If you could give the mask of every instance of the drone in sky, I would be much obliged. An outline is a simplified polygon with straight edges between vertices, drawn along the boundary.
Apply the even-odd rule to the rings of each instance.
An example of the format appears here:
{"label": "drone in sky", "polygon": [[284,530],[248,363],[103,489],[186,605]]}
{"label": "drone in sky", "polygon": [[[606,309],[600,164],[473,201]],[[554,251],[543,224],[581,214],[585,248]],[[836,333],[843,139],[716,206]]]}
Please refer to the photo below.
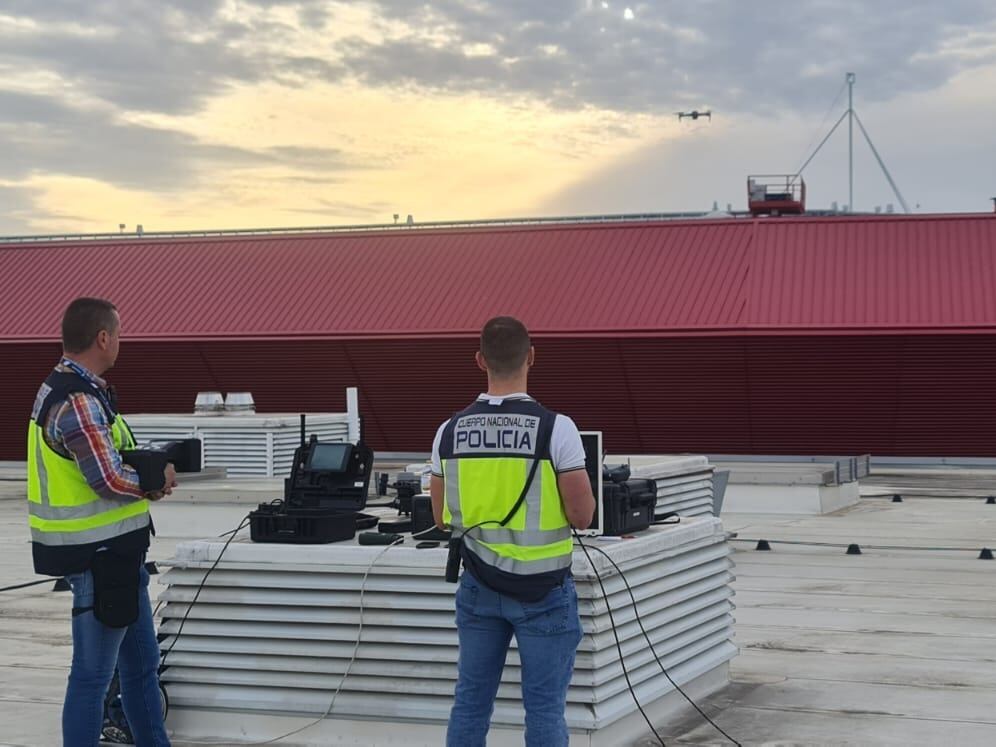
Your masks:
{"label": "drone in sky", "polygon": [[704,111],[693,110],[686,112],[675,112],[680,121],[689,118],[695,121],[702,117],[707,118],[711,121],[712,112],[708,110]]}

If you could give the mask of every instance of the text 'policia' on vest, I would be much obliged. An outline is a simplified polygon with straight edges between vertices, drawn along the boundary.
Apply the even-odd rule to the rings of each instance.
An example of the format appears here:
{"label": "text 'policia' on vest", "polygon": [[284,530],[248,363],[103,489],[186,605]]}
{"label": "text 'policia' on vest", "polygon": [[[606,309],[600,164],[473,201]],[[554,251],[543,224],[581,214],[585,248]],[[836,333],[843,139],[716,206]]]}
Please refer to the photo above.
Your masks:
{"label": "text 'policia' on vest", "polygon": [[118,451],[135,447],[135,440],[124,419],[107,396],[96,391],[94,385],[76,373],[53,371],[44,383],[50,390],[28,426],[28,505],[35,573],[62,577],[88,568],[95,552],[101,547],[127,554],[139,554],[148,547],[151,524],[148,501],[144,499],[126,502],[102,498],[90,486],[73,458],[64,456],[49,446],[44,435],[46,421],[50,412],[74,393],[85,393],[98,398],[110,422],[114,446]]}
{"label": "text 'policia' on vest", "polygon": [[[496,405],[483,398],[452,418],[443,431],[439,451],[445,487],[444,521],[463,535],[462,553],[465,565],[479,581],[502,593],[521,592],[525,581],[541,596],[564,578],[570,569],[572,557],[572,536],[560,495],[549,448],[556,416],[531,399],[508,398]],[[539,461],[521,504],[504,525],[500,525],[522,495],[535,460]]]}
{"label": "text 'policia' on vest", "polygon": [[532,454],[535,448],[539,421],[533,417],[513,415],[468,415],[463,417],[454,431],[455,442],[454,451],[468,453],[474,450],[498,450]]}

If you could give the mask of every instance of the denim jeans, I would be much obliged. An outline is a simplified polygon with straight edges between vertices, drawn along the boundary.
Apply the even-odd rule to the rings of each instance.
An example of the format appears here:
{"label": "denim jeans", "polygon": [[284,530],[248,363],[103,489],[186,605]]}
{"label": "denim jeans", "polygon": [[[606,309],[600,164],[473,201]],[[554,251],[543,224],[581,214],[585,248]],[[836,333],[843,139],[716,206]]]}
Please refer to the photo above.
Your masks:
{"label": "denim jeans", "polygon": [[[116,666],[119,670],[123,709],[138,747],[169,747],[170,743],[165,730],[158,680],[160,655],[148,592],[149,575],[143,566],[140,573],[139,598],[139,615],[136,621],[126,628],[110,628],[97,621],[91,609],[72,618],[73,655],[62,719],[63,743],[65,747],[97,747],[103,722],[104,698]],[[88,571],[66,577],[72,588],[74,608],[91,607],[94,601],[92,573]]]}
{"label": "denim jeans", "polygon": [[458,679],[447,731],[447,747],[481,747],[485,745],[497,691],[511,637],[515,634],[521,665],[522,695],[525,712],[525,742],[528,747],[565,747],[569,740],[565,717],[566,697],[572,674],[576,650],[582,637],[574,579],[569,576],[538,603],[522,603],[500,594],[479,583],[469,572],[463,572],[456,594],[456,617],[459,640]]}

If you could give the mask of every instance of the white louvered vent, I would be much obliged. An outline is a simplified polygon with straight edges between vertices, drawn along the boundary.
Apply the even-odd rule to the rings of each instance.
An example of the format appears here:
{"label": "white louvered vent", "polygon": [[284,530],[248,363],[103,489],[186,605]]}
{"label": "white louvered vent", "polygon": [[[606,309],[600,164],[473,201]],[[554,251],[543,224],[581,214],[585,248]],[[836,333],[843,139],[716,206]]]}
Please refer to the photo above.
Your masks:
{"label": "white louvered vent", "polygon": [[[359,588],[368,566],[382,549],[343,543],[323,546],[255,545],[241,538],[232,543],[191,609],[190,605],[205,574],[223,547],[221,539],[179,544],[164,582],[161,649],[169,652],[163,677],[176,708],[225,712],[223,740],[238,735],[240,714],[292,714],[310,716],[323,714],[350,661],[359,626]],[[334,718],[367,718],[373,709],[383,721],[446,722],[456,677],[457,637],[453,624],[455,588],[443,580],[446,549],[418,550],[407,544],[391,548],[370,571],[363,600],[363,635],[357,658],[335,702]],[[680,685],[724,667],[738,652],[733,642],[732,558],[721,524],[714,517],[692,517],[673,527],[656,527],[627,542],[602,547],[622,569],[638,602],[642,622],[663,664]],[[583,631],[567,701],[567,723],[573,729],[598,730],[636,712],[625,680],[605,600],[586,557],[578,549],[573,559]],[[612,564],[592,550],[593,561],[605,585],[631,681],[645,704],[672,691],[637,623],[628,591]],[[499,688],[493,720],[496,725],[522,726],[520,662],[513,642]],[[180,639],[174,637],[189,609]]]}
{"label": "white louvered vent", "polygon": [[695,456],[661,456],[652,463],[634,466],[632,470],[632,478],[654,479],[657,485],[657,501],[655,514],[659,515],[671,512],[675,512],[682,516],[700,516],[713,514],[713,487],[712,476],[714,469],[706,456]]}
{"label": "white louvered vent", "polygon": [[[187,438],[199,438],[202,442],[202,462],[204,467],[225,467],[230,476],[248,476],[281,477],[289,474],[294,451],[300,442],[300,416],[295,414],[217,415],[169,415],[142,414],[125,416],[139,443]],[[308,436],[315,434],[321,441],[344,442],[349,440],[349,416],[344,413],[306,414],[306,431]]]}

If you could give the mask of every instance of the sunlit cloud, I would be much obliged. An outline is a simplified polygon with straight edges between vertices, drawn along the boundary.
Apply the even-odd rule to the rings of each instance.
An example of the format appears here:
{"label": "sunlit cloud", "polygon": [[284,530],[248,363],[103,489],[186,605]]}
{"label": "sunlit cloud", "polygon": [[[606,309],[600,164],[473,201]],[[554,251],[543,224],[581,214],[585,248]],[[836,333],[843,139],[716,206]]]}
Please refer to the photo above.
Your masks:
{"label": "sunlit cloud", "polygon": [[[413,3],[404,0],[180,0],[167,4],[133,0],[80,3],[73,0],[7,0],[0,15],[0,233],[100,230],[141,222],[148,229],[377,222],[412,213],[419,220],[588,212],[697,209],[739,200],[744,170],[793,169],[849,69],[859,72],[856,94],[862,116],[911,200],[933,209],[985,208],[983,185],[996,170],[991,90],[996,79],[996,13],[990,3],[971,0],[866,3],[859,0],[824,0],[787,4],[776,14],[761,14],[745,3],[604,2],[536,3],[527,0]],[[822,173],[817,161],[810,188],[823,201],[838,199],[839,168]],[[890,197],[873,169],[862,174],[860,197],[868,208]],[[677,122],[674,111],[713,109],[713,122]]]}

